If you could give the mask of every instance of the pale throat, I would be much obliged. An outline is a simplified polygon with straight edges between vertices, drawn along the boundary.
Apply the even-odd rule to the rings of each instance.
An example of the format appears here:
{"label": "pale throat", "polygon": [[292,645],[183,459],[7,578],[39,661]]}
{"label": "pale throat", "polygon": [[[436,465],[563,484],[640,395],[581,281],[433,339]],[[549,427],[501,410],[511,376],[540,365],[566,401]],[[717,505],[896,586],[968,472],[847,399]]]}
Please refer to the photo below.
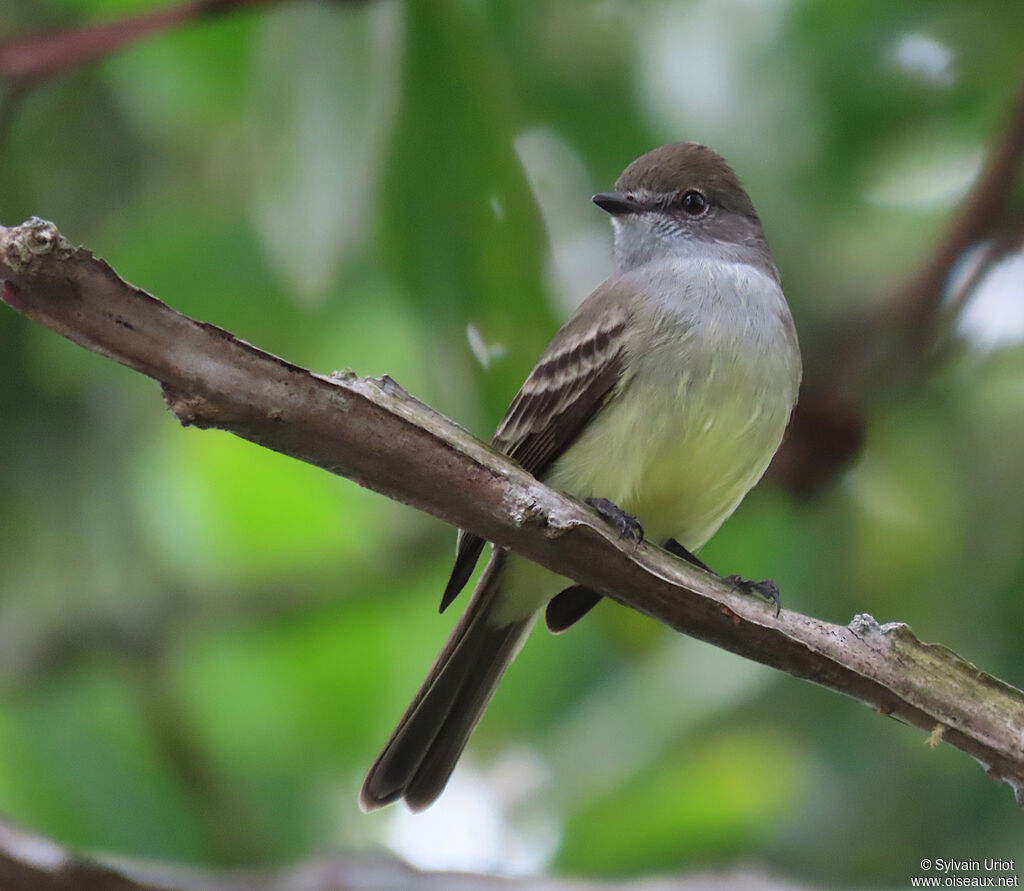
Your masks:
{"label": "pale throat", "polygon": [[620,273],[654,262],[662,262],[675,259],[690,259],[707,258],[715,253],[713,243],[700,239],[669,225],[659,216],[652,214],[638,214],[623,218],[613,217],[611,221],[614,229],[614,251],[616,264]]}
{"label": "pale throat", "polygon": [[750,266],[775,278],[774,267],[766,250],[752,242],[743,243],[707,237],[706,233],[689,232],[679,224],[655,214],[639,214],[621,218],[613,216],[615,266],[620,275],[647,265],[671,262],[712,262]]}

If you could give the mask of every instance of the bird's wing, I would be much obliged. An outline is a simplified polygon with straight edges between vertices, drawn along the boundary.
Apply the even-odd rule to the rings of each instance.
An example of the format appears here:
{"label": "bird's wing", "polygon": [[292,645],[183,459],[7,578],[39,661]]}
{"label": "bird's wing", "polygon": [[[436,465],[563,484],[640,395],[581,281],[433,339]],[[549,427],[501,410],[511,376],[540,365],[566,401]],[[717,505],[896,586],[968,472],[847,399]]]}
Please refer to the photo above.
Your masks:
{"label": "bird's wing", "polygon": [[[587,423],[603,404],[622,376],[624,361],[624,344],[627,325],[627,300],[617,299],[610,282],[597,290],[586,302],[599,302],[597,313],[578,313],[556,335],[510,405],[492,440],[492,446],[516,461],[529,472],[538,477],[570,446]],[[441,612],[453,601],[470,576],[485,542],[475,534],[463,532],[459,536],[455,563],[441,602]]]}

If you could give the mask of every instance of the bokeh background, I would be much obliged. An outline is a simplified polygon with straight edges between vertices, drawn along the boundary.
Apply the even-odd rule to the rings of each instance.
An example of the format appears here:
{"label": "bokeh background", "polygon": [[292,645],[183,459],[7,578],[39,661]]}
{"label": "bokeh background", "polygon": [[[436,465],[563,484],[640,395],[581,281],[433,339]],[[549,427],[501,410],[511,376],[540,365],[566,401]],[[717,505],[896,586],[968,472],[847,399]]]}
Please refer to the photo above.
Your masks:
{"label": "bokeh background", "polygon": [[[922,857],[1024,857],[1021,815],[1011,795],[962,754],[836,695],[708,647],[607,602],[563,638],[538,631],[510,671],[442,801],[421,817],[394,808],[364,817],[355,804],[360,779],[431,663],[454,619],[436,615],[455,535],[441,523],[326,474],[221,433],[182,429],[162,406],[157,385],[0,310],[0,813],[72,846],[206,865],[266,864],[386,846],[420,866],[610,876],[751,864],[812,886],[904,886]],[[588,201],[636,155],[668,140],[706,141],[733,161],[759,208],[791,301],[812,375],[829,373],[831,337],[854,317],[886,318],[886,305],[931,254],[1000,132],[1021,74],[1024,19],[1019,4],[990,0],[912,4],[815,0],[375,0],[359,6],[301,1],[184,27],[31,89],[12,110],[0,149],[0,223],[41,215],[171,305],[313,370],[385,374],[485,438],[557,325],[610,269],[608,219]],[[779,581],[786,606],[843,624],[858,612],[904,622],[1013,684],[1024,686],[1024,257],[1011,254],[986,275],[952,333],[954,346],[907,387],[863,386],[856,398],[867,420],[860,457],[810,499],[769,480],[755,491],[702,554],[716,568]],[[0,5],[0,39],[155,9],[155,0],[28,0]]]}

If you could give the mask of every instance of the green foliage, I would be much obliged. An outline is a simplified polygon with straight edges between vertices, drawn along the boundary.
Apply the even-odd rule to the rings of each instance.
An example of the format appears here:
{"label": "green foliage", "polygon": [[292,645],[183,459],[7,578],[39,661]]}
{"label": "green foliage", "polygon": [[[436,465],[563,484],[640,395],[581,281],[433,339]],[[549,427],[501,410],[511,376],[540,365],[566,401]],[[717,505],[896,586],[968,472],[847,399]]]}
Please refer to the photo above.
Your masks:
{"label": "green foliage", "polygon": [[[155,38],[27,93],[0,148],[0,222],[41,214],[169,304],[316,371],[384,375],[486,436],[560,319],[609,268],[607,222],[587,201],[641,151],[676,138],[711,142],[735,163],[760,209],[790,296],[811,374],[834,367],[830,330],[889,299],[923,261],[961,199],[1018,83],[1024,19],[1013,2],[787,3],[542,0],[374,0],[364,5],[295,3],[215,20]],[[182,430],[161,407],[155,385],[0,310],[0,812],[69,843],[141,856],[219,864],[270,862],[395,840],[395,815],[362,816],[354,803],[361,776],[422,678],[454,618],[435,614],[454,537],[443,525],[318,471],[220,433]],[[512,669],[454,778],[459,788],[413,825],[425,840],[445,841],[441,810],[466,794],[500,821],[502,844],[475,851],[475,860],[612,876],[756,862],[810,885],[904,885],[922,857],[1024,857],[1015,804],[968,759],[833,695],[677,636],[608,602],[560,639],[538,631]],[[914,391],[873,401],[864,455],[829,492],[803,503],[766,484],[753,493],[702,555],[723,571],[778,580],[786,605],[841,623],[860,611],[909,624],[1013,684],[1024,685],[1020,595],[1024,582],[1024,347],[1011,338],[993,351],[969,341]],[[155,0],[32,0],[0,6],[0,38],[153,9]],[[1010,331],[1008,309],[990,330]],[[1020,272],[1007,290],[1021,304]]]}
{"label": "green foliage", "polygon": [[431,0],[406,7],[402,100],[384,179],[382,235],[391,269],[423,312],[425,335],[452,365],[466,374],[471,361],[463,329],[474,324],[486,346],[497,353],[496,373],[479,375],[489,418],[499,418],[512,392],[531,367],[532,358],[547,341],[555,320],[541,278],[542,229],[536,206],[515,156],[513,142],[519,125],[502,79],[501,56],[471,12],[444,0]]}
{"label": "green foliage", "polygon": [[615,874],[671,869],[682,861],[741,858],[755,844],[770,836],[773,816],[781,810],[795,810],[801,801],[801,776],[792,742],[765,728],[752,727],[741,735],[716,736],[708,740],[693,741],[689,752],[655,764],[625,787],[574,814],[567,823],[558,864],[569,871],[584,870]]}

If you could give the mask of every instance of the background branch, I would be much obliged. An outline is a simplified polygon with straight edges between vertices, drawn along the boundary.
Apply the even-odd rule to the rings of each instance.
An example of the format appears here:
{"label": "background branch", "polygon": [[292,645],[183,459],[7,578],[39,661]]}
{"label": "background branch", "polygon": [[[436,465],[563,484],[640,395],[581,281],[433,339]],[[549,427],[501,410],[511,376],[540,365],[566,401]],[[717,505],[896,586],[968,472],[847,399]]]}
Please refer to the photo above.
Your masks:
{"label": "background branch", "polygon": [[[827,338],[816,354],[805,355],[805,380],[787,438],[769,470],[795,495],[812,495],[833,484],[855,459],[863,444],[867,413],[865,407],[871,393],[893,394],[895,384],[918,383],[922,373],[932,366],[948,343],[950,327],[996,263],[1018,248],[1024,235],[1024,214],[1013,202],[1014,188],[1024,164],[1024,78],[1018,84],[1007,111],[1005,128],[993,139],[978,177],[960,202],[944,236],[914,274],[875,310],[847,321]],[[972,274],[946,308],[948,280],[966,251],[990,238],[991,244]]]}
{"label": "background branch", "polygon": [[397,858],[385,855],[324,857],[276,869],[202,870],[136,861],[124,858],[104,862],[72,852],[41,836],[0,820],[0,885],[7,891],[491,891],[598,891],[611,888],[639,891],[686,891],[711,887],[725,891],[785,891],[799,887],[750,869],[611,883],[525,877],[516,879],[468,873],[417,870]]}
{"label": "background branch", "polygon": [[[84,65],[95,63],[147,38],[187,25],[227,14],[264,6],[291,3],[295,0],[189,0],[182,3],[108,22],[102,22],[26,35],[0,43],[0,147],[5,145],[20,107],[33,86],[48,79],[64,75]],[[361,0],[335,0],[335,2],[361,2]]]}
{"label": "background branch", "polygon": [[170,6],[118,20],[56,30],[25,36],[0,44],[0,78],[25,84],[64,74],[79,66],[95,62],[143,39],[170,29],[219,15],[294,0],[191,0],[186,3]]}
{"label": "background branch", "polygon": [[849,626],[832,625],[786,610],[776,619],[768,607],[734,591],[729,585],[644,543],[634,549],[617,539],[587,507],[550,489],[385,378],[371,381],[346,372],[326,379],[256,349],[215,326],[190,319],[121,280],[106,263],[67,243],[52,224],[34,219],[20,227],[0,229],[0,274],[3,300],[14,309],[80,344],[160,381],[170,408],[185,425],[216,427],[343,476],[519,552],[673,628],[746,657],[864,701],[880,712],[933,733],[980,761],[992,777],[1008,782],[1024,804],[1024,695],[940,646],[920,643],[905,624],[880,625],[868,615],[857,616]]}
{"label": "background branch", "polygon": [[934,344],[941,335],[940,327],[947,282],[957,263],[966,251],[1007,226],[1006,214],[1011,205],[1013,189],[1024,163],[1024,78],[1016,88],[1007,116],[1007,124],[1001,136],[994,140],[988,152],[981,172],[968,193],[960,203],[961,211],[953,220],[930,258],[914,277],[900,290],[894,302],[905,312],[905,329],[909,343],[917,355]]}

